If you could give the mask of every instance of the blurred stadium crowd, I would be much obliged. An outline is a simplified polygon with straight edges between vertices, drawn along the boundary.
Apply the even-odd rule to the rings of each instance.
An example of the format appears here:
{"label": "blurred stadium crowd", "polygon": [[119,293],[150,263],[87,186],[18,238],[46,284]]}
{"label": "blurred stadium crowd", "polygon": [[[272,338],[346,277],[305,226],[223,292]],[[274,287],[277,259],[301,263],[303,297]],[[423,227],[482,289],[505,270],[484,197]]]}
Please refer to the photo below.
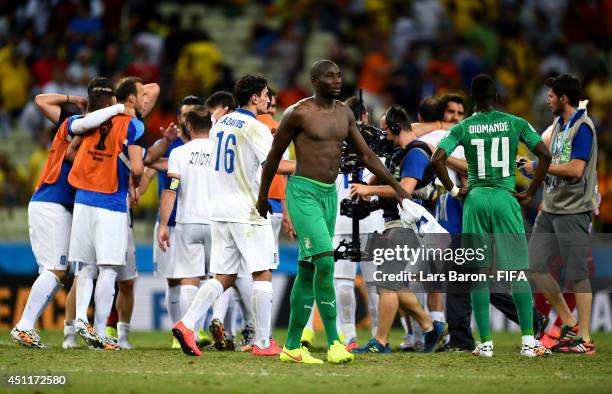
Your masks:
{"label": "blurred stadium crowd", "polygon": [[424,0],[402,1],[368,0],[260,0],[204,1],[189,3],[148,0],[29,0],[20,2],[0,1],[0,207],[26,205],[46,159],[51,126],[34,107],[33,98],[38,93],[55,92],[86,97],[86,82],[98,75],[117,79],[127,75],[140,76],[145,83],[158,82],[162,91],[157,106],[146,122],[148,144],[159,137],[159,128],[175,120],[175,105],[188,93],[205,97],[215,90],[231,90],[235,78],[247,72],[263,72],[278,93],[278,104],[281,109],[310,94],[307,71],[313,59],[330,58],[342,67],[344,97],[354,94],[358,87],[363,88],[364,101],[378,113],[391,104],[400,104],[415,116],[420,98],[452,92],[465,95],[471,77],[486,71],[497,78],[504,110],[529,120],[538,131],[544,130],[553,119],[546,105],[546,77],[568,72],[577,75],[583,83],[584,97],[590,100],[588,111],[598,130],[601,205],[599,223],[612,224],[612,83],[610,78],[612,23],[612,1],[530,0]]}

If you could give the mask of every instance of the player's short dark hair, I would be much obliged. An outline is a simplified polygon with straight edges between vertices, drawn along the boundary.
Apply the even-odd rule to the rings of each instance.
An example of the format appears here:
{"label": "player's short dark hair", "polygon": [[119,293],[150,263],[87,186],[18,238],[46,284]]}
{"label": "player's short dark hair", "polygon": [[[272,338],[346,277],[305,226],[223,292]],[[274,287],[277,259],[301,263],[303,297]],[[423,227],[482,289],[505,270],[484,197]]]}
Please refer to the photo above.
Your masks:
{"label": "player's short dark hair", "polygon": [[577,107],[579,103],[581,92],[581,85],[580,80],[576,77],[572,75],[566,74],[562,74],[562,75],[555,77],[547,79],[546,84],[558,97],[565,95],[567,96],[570,106]]}
{"label": "player's short dark hair", "polygon": [[355,118],[358,122],[363,114],[365,114],[367,110],[363,101],[358,98],[359,97],[352,96],[343,102],[350,108],[350,109],[353,113],[355,117]]}
{"label": "player's short dark hair", "polygon": [[424,122],[432,122],[439,121],[443,120],[445,107],[441,100],[436,96],[428,96],[421,101],[419,105],[418,112]]}
{"label": "player's short dark hair", "polygon": [[142,84],[143,80],[138,77],[127,77],[120,79],[116,86],[115,93],[118,102],[125,102],[130,95],[137,96],[137,89],[136,84],[138,83]]}
{"label": "player's short dark hair", "polygon": [[210,130],[212,124],[211,115],[206,106],[202,105],[195,105],[192,109],[188,111],[185,117],[185,122],[191,125],[194,130]]}
{"label": "player's short dark hair", "polygon": [[229,111],[234,111],[236,108],[236,101],[233,94],[227,91],[217,91],[212,94],[206,99],[205,104],[209,110],[210,109],[220,106],[224,108],[224,107],[228,107]]}
{"label": "player's short dark hair", "polygon": [[491,76],[487,74],[479,74],[472,79],[471,86],[471,93],[473,100],[480,103],[485,102],[490,102],[495,101],[497,93],[496,85],[495,82]]}
{"label": "player's short dark hair", "polygon": [[186,96],[182,99],[180,104],[181,106],[186,105],[204,105],[204,101],[198,96],[193,95],[190,95]]}
{"label": "player's short dark hair", "polygon": [[465,101],[463,97],[457,94],[451,93],[444,95],[440,97],[440,100],[443,105],[443,106],[445,110],[449,102],[453,102],[461,105],[465,108],[466,106]]}
{"label": "player's short dark hair", "polygon": [[406,110],[400,106],[396,105],[388,108],[385,113],[385,120],[389,128],[394,134],[399,135],[400,131],[403,130],[407,131],[412,130],[410,118]]}
{"label": "player's short dark hair", "polygon": [[234,87],[234,96],[236,97],[238,105],[241,107],[247,104],[253,95],[260,95],[262,91],[266,88],[267,84],[267,80],[261,75],[253,75],[249,74],[242,77],[237,81]]}
{"label": "player's short dark hair", "polygon": [[310,70],[310,80],[315,79],[319,77],[327,67],[331,66],[335,66],[338,67],[336,63],[328,59],[322,59],[324,60],[319,60],[313,63]]}
{"label": "player's short dark hair", "polygon": [[109,78],[101,77],[96,77],[89,81],[87,90],[88,94],[88,111],[91,112],[108,106],[112,104],[112,99],[115,95],[113,84]]}

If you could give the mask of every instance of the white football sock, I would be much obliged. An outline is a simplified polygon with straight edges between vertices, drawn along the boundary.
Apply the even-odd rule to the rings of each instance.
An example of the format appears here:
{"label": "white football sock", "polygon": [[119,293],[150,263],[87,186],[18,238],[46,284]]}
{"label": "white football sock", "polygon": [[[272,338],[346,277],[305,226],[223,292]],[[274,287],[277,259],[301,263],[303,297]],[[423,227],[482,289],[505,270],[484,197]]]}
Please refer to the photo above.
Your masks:
{"label": "white football sock", "polygon": [[213,319],[218,319],[223,322],[227,313],[229,302],[232,296],[232,292],[233,288],[228,288],[215,302],[212,307],[213,311]]}
{"label": "white football sock", "polygon": [[234,285],[238,294],[240,298],[239,305],[241,309],[244,324],[253,324],[253,290],[254,282],[252,278],[237,278]]}
{"label": "white football sock", "polygon": [[429,313],[432,319],[436,321],[444,323],[446,322],[445,317],[445,313],[442,311],[430,311]]}
{"label": "white football sock", "polygon": [[29,294],[27,302],[20,320],[17,324],[16,327],[21,330],[28,330],[33,329],[36,321],[49,302],[54,296],[56,291],[62,286],[59,280],[55,274],[45,269],[38,277],[33,284]]}
{"label": "white football sock", "polygon": [[341,332],[344,334],[346,345],[357,336],[355,324],[356,300],[354,290],[354,281],[349,279],[336,279],[335,283],[336,287],[336,297],[338,305],[338,316],[340,316],[341,326]]}
{"label": "white football sock", "polygon": [[261,349],[267,349],[270,345],[270,334],[273,290],[272,283],[268,281],[253,281],[253,310],[255,326],[255,339],[254,344],[258,346]]}
{"label": "white football sock", "polygon": [[236,308],[237,310],[235,296],[236,292],[234,288],[229,288],[226,292],[231,294],[228,301],[227,310],[224,317],[223,323],[225,331],[226,337],[228,340],[232,340],[235,334],[234,313]]}
{"label": "white football sock", "polygon": [[106,338],[106,326],[107,320],[113,305],[115,290],[115,283],[117,276],[116,267],[100,266],[94,296],[95,307],[94,320],[94,326],[98,335],[102,338]]}
{"label": "white football sock", "polygon": [[208,310],[218,297],[220,297],[224,291],[223,286],[218,280],[213,278],[207,281],[198,291],[186,314],[182,318],[181,320],[186,327],[191,330],[194,330],[198,321],[206,314]]}
{"label": "white football sock", "polygon": [[64,323],[64,335],[65,337],[74,336],[76,335],[76,332],[74,324],[74,320],[69,320],[71,321],[65,320]]}
{"label": "white football sock", "polygon": [[88,319],[87,313],[94,287],[93,284],[93,278],[87,275],[80,275],[76,278],[76,319],[80,319],[87,323]]}
{"label": "white football sock", "polygon": [[406,336],[407,335],[409,334],[409,329],[406,316],[400,316],[400,321],[402,326]]}
{"label": "white football sock", "polygon": [[314,312],[315,304],[313,304],[313,308],[311,310],[310,316],[306,324],[305,328],[307,328],[313,331],[314,331]]}
{"label": "white football sock", "polygon": [[118,341],[121,343],[128,342],[128,338],[129,334],[131,328],[129,323],[122,322],[118,322],[117,325]]}
{"label": "white football sock", "polygon": [[524,335],[520,338],[522,338],[522,344],[527,345],[531,346],[529,347],[534,347],[536,343],[533,335]]}
{"label": "white football sock", "polygon": [[[424,330],[422,328],[415,319],[411,318],[410,319],[412,330],[412,332],[414,336],[415,342],[418,342],[423,340],[423,334]],[[429,331],[434,328],[432,324],[432,328]],[[429,332],[428,331],[424,331],[427,332]]]}
{"label": "white football sock", "polygon": [[367,283],[366,285],[368,293],[368,311],[370,319],[371,325],[371,332],[373,338],[376,334],[378,323],[378,310],[379,296],[377,292],[376,286],[372,283]]}
{"label": "white football sock", "polygon": [[181,313],[183,316],[187,311],[195,298],[199,290],[197,286],[193,285],[180,285],[179,301]]}
{"label": "white football sock", "polygon": [[167,285],[166,292],[166,305],[168,312],[172,325],[173,325],[181,318],[180,293],[180,286],[171,286]]}

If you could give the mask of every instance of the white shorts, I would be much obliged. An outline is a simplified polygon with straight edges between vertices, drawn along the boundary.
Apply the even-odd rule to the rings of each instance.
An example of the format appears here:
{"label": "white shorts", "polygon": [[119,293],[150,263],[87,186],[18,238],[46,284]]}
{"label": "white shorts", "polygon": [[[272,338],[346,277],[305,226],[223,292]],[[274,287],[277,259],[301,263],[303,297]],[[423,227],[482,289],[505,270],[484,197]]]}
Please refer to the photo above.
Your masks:
{"label": "white shorts", "polygon": [[133,229],[130,227],[128,227],[128,241],[125,265],[118,268],[118,273],[116,281],[121,282],[125,281],[132,280],[138,277],[136,262],[136,254],[134,238]]}
{"label": "white shorts", "polygon": [[176,251],[176,237],[175,226],[168,226],[169,240],[170,245],[165,252],[159,247],[158,239],[159,227],[159,223],[157,222],[154,229],[153,250],[153,256],[154,272],[156,276],[160,276],[169,279],[173,278],[173,270],[175,265]]}
{"label": "white shorts", "polygon": [[279,252],[279,238],[280,232],[282,225],[282,213],[275,213],[271,215],[270,216],[270,220],[272,227],[274,238],[276,250],[277,256]]}
{"label": "white shorts", "polygon": [[237,274],[242,277],[257,272],[276,269],[278,265],[278,258],[275,248],[273,231],[271,224],[259,225],[229,222],[211,222],[212,243],[211,262],[210,271],[219,274]]}
{"label": "white shorts", "polygon": [[109,265],[115,265],[120,266],[125,264],[128,239],[128,212],[118,212],[76,203],[74,207],[72,229],[70,240],[69,260],[81,262],[86,264]]}
{"label": "white shorts", "polygon": [[211,237],[211,230],[209,224],[193,224],[177,223],[175,227],[175,255],[174,264],[167,278],[179,279],[180,278],[192,278],[206,276],[206,261],[210,259]]}
{"label": "white shorts", "polygon": [[[356,277],[357,263],[349,260],[339,260],[335,262],[334,277],[336,279],[345,279],[354,280]],[[363,261],[359,262],[362,273],[365,282],[372,282],[374,273],[376,267],[372,261]],[[352,235],[336,235],[332,238],[334,249],[339,245],[342,240],[349,242],[352,240]],[[361,251],[365,251],[368,237],[368,234],[360,234]]]}
{"label": "white shorts", "polygon": [[28,206],[28,219],[29,235],[32,248],[34,255],[39,266],[39,271],[48,270],[53,270],[64,271],[68,269],[68,265],[69,246],[72,222],[72,213],[62,205],[57,203],[31,201]]}

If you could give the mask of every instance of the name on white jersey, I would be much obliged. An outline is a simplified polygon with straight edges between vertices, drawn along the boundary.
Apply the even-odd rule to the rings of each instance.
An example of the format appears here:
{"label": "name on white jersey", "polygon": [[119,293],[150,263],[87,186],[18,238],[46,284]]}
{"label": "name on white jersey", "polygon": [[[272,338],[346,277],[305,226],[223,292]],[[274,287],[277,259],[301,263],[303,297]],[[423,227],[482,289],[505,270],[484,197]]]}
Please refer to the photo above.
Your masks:
{"label": "name on white jersey", "polygon": [[230,117],[224,117],[220,122],[220,123],[231,127],[242,128],[245,122],[244,121],[244,120],[235,119]]}

